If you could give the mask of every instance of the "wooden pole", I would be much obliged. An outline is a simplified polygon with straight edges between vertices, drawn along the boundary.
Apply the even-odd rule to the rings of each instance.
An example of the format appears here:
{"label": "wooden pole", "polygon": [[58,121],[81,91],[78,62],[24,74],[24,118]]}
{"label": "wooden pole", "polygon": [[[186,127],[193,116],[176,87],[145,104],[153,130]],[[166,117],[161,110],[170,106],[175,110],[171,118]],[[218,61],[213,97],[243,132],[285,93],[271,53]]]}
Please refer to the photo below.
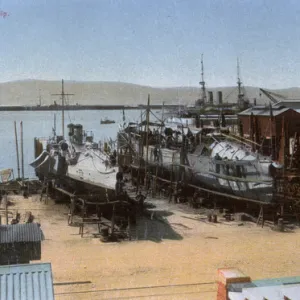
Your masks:
{"label": "wooden pole", "polygon": [[[141,143],[140,144],[140,158],[143,157],[144,153],[143,144],[143,140],[141,139],[142,135],[140,138]],[[140,121],[142,125],[143,119],[143,111],[141,111],[140,120]],[[141,125],[140,129],[140,135],[143,130],[143,128]],[[146,126],[145,129],[146,131]]]}
{"label": "wooden pole", "polygon": [[[130,241],[131,239],[131,221],[129,213],[128,215],[128,237]],[[127,212],[129,212],[128,210]]]}
{"label": "wooden pole", "polygon": [[112,237],[114,233],[115,219],[115,211],[116,209],[114,204],[113,206],[112,212],[111,225],[111,235]]}
{"label": "wooden pole", "polygon": [[169,197],[169,203],[172,199],[173,187],[173,164],[174,156],[174,152],[172,152],[171,168],[170,181],[170,192],[171,190]]}
{"label": "wooden pole", "polygon": [[272,106],[270,102],[270,136],[271,152],[271,158],[272,160],[275,159],[275,153],[273,135],[273,117]]}
{"label": "wooden pole", "polygon": [[56,114],[54,114],[54,128],[53,126],[54,132],[54,136],[56,136]]}
{"label": "wooden pole", "polygon": [[[138,160],[138,163],[139,167],[137,173],[137,183],[136,194],[138,193],[140,185],[141,178],[140,177],[142,176],[140,176],[142,164],[141,163],[143,156],[143,142],[142,135],[140,135],[139,140],[139,152],[137,156]],[[143,113],[141,110],[140,118],[140,122],[141,126],[139,127],[140,132],[139,133],[141,134],[143,128],[142,127],[142,119]]]}
{"label": "wooden pole", "polygon": [[155,185],[155,195],[156,197],[157,189],[157,185],[158,167],[159,162],[162,168],[162,157],[161,148],[162,138],[161,140],[163,128],[164,122],[164,106],[165,102],[163,102],[162,109],[161,126],[159,140],[159,151],[157,155],[158,155],[156,165]]}
{"label": "wooden pole", "polygon": [[160,162],[156,161],[155,177],[155,180],[153,180],[154,186],[152,186],[152,197],[156,197],[157,189],[157,184],[158,168],[158,163]]}
{"label": "wooden pole", "polygon": [[5,198],[5,209],[6,221],[6,225],[8,225],[8,200],[7,193],[6,191]]}
{"label": "wooden pole", "polygon": [[150,94],[148,94],[147,111],[146,117],[147,127],[146,132],[147,130],[146,139],[146,162],[148,165],[148,161],[149,157],[148,158],[149,152],[149,124],[150,108]]}
{"label": "wooden pole", "polygon": [[62,79],[62,134],[64,139],[64,99],[65,101],[64,96],[65,96],[64,93],[64,82]]}
{"label": "wooden pole", "polygon": [[[19,157],[18,141],[17,132],[17,130],[16,121],[14,121],[14,124],[15,138],[16,153],[17,159],[17,164],[18,178],[20,178],[20,172]],[[36,145],[35,146],[36,148]]]}
{"label": "wooden pole", "polygon": [[185,181],[186,176],[185,175],[185,169],[184,165],[185,165],[186,148],[187,138],[184,134],[183,125],[182,127],[182,142],[180,154],[180,172],[181,176],[179,176],[179,177],[181,181]]}
{"label": "wooden pole", "polygon": [[[250,118],[249,123],[250,124],[249,128],[250,132],[249,131],[250,135],[250,139],[253,143],[254,141],[254,121],[253,119],[254,117],[252,112],[249,117]],[[255,151],[255,146],[256,145],[252,144],[252,150]]]}
{"label": "wooden pole", "polygon": [[146,156],[145,173],[145,182],[146,184],[147,176],[147,172],[149,156],[149,125],[150,107],[150,94],[148,94],[148,98],[146,114],[146,147]]}
{"label": "wooden pole", "polygon": [[20,136],[21,142],[21,167],[22,169],[21,168],[22,172],[22,184],[23,186],[24,176],[24,158],[23,143],[23,123],[21,120],[20,125],[20,132],[21,138]]}

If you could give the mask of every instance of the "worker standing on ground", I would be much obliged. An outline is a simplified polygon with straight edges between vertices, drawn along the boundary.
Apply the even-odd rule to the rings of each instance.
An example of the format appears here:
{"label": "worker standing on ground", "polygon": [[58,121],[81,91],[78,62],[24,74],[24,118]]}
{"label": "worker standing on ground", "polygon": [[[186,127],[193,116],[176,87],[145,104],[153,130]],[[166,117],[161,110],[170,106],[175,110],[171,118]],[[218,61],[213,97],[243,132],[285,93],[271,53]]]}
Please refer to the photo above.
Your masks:
{"label": "worker standing on ground", "polygon": [[146,174],[145,181],[146,179],[146,190],[148,191],[150,189],[151,181],[151,173],[148,171]]}
{"label": "worker standing on ground", "polygon": [[139,191],[139,193],[136,197],[137,200],[139,204],[140,210],[142,213],[144,206],[144,201],[146,198],[147,197],[140,192],[142,191]]}

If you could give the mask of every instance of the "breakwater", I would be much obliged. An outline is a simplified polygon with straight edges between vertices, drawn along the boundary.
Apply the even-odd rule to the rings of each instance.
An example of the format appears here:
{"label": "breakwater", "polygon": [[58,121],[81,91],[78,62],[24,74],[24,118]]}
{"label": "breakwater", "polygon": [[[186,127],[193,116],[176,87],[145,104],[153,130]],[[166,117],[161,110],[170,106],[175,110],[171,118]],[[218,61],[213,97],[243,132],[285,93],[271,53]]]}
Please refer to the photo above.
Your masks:
{"label": "breakwater", "polygon": [[[64,107],[64,110],[119,110],[128,110],[145,109],[146,105],[131,106],[119,105],[68,105]],[[11,106],[5,105],[7,106],[0,106],[0,111],[61,111],[63,106],[59,105],[49,105],[41,106],[37,105],[33,106]],[[152,109],[161,109],[163,106],[161,105],[150,105],[151,110]],[[163,105],[167,109],[178,108],[178,105]]]}

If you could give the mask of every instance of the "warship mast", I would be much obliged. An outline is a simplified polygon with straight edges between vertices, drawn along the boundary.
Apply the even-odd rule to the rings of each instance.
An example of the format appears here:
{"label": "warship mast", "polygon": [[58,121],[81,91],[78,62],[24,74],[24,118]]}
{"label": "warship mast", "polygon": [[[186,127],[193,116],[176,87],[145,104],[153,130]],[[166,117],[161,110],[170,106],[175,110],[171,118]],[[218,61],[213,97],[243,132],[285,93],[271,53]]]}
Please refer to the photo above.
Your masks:
{"label": "warship mast", "polygon": [[206,102],[206,90],[204,76],[204,67],[203,58],[203,54],[201,54],[201,81],[199,83],[201,87],[201,99],[204,105]]}
{"label": "warship mast", "polygon": [[200,96],[200,97],[197,101],[196,99],[195,106],[197,106],[198,107],[203,105],[206,104],[206,90],[204,76],[204,67],[203,58],[203,54],[201,54],[201,81],[199,83],[201,87]]}
{"label": "warship mast", "polygon": [[238,93],[238,103],[237,103],[240,108],[243,108],[244,106],[244,95],[242,91],[242,84],[240,76],[240,71],[239,58],[237,58],[237,77]]}

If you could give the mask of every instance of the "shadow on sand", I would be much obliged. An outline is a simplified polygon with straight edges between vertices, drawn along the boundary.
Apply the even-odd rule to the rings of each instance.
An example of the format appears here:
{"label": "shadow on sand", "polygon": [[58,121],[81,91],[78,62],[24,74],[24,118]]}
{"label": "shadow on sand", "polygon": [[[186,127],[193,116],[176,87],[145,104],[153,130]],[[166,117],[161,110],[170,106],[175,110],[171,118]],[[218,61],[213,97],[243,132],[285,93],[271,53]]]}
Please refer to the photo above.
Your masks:
{"label": "shadow on sand", "polygon": [[164,210],[158,210],[152,209],[154,210],[148,210],[144,211],[143,216],[139,216],[137,219],[136,226],[132,226],[131,231],[131,240],[148,240],[159,243],[160,242],[167,239],[170,240],[181,240],[184,238],[174,230],[169,222],[166,218],[174,213]]}

